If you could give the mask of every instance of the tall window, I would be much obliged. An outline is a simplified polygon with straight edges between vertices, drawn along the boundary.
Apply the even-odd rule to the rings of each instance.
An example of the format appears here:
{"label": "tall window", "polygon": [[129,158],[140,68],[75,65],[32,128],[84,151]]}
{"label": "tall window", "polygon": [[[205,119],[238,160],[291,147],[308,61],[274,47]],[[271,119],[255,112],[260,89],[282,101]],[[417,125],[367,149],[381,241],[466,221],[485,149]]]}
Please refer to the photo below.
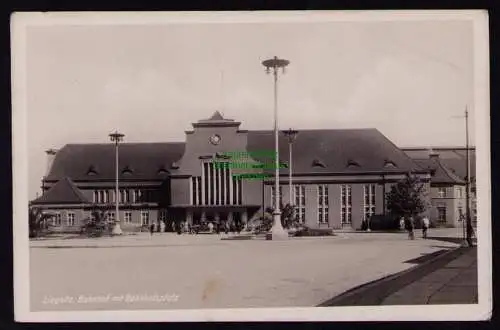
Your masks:
{"label": "tall window", "polygon": [[57,213],[54,218],[54,225],[57,226],[61,226],[62,224],[62,217],[60,213]]}
{"label": "tall window", "polygon": [[457,198],[463,198],[463,188],[459,186],[459,187],[456,188],[457,194]]}
{"label": "tall window", "polygon": [[140,189],[136,189],[133,194],[134,196],[134,203],[138,203],[142,201],[142,191]]}
{"label": "tall window", "polygon": [[68,212],[67,215],[67,226],[74,226],[75,224],[75,213],[71,212]]}
{"label": "tall window", "polygon": [[323,224],[328,223],[328,186],[326,185],[319,185],[318,188],[318,223]]}
{"label": "tall window", "polygon": [[441,198],[445,198],[446,196],[446,188],[444,187],[439,187],[438,190],[438,197]]}
{"label": "tall window", "polygon": [[341,224],[344,225],[348,226],[352,224],[352,187],[353,186],[344,184],[345,185],[341,185]]}
{"label": "tall window", "polygon": [[109,212],[107,218],[109,222],[114,222],[115,220],[115,212]]}
{"label": "tall window", "polygon": [[93,202],[96,203],[103,204],[101,203],[106,203],[110,202],[109,193],[109,191],[107,190],[96,190],[94,191],[93,192]]}
{"label": "tall window", "polygon": [[294,185],[295,197],[295,214],[300,223],[304,223],[305,221],[305,186],[303,185]]}
{"label": "tall window", "polygon": [[132,221],[132,212],[128,211],[127,210],[124,214],[124,222],[127,223],[131,223]]}
{"label": "tall window", "polygon": [[[271,187],[271,204],[274,209],[275,207],[275,187],[273,184]],[[283,198],[282,200],[283,192],[283,188],[280,184],[279,189],[279,198],[281,204],[283,200]]]}
{"label": "tall window", "polygon": [[240,205],[242,202],[242,197],[241,180],[233,178],[231,171],[227,162],[218,161],[214,162],[204,161],[202,164],[202,174],[203,175],[191,178],[191,197],[193,205]]}
{"label": "tall window", "polygon": [[159,212],[158,219],[160,222],[165,222],[166,220],[166,213],[168,213],[164,210],[160,210]]}
{"label": "tall window", "polygon": [[440,207],[437,207],[438,215],[438,222],[441,223],[446,223],[446,207],[442,206],[438,206]]}
{"label": "tall window", "polygon": [[147,211],[141,211],[141,225],[149,225],[149,212]]}
{"label": "tall window", "polygon": [[370,184],[368,185],[364,185],[364,218],[362,219],[366,220],[375,214],[375,186],[374,184]]}

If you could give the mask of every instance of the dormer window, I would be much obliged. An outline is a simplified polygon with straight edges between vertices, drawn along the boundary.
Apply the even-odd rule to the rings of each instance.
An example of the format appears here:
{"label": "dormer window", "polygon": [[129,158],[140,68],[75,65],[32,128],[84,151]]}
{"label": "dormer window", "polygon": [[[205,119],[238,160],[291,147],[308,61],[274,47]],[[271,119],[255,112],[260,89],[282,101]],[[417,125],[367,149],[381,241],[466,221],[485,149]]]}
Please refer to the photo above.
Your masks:
{"label": "dormer window", "polygon": [[132,175],[133,173],[133,171],[128,165],[124,167],[122,171],[122,174],[125,175]]}
{"label": "dormer window", "polygon": [[322,161],[318,159],[314,159],[312,163],[312,167],[317,167],[326,168],[326,166]]}
{"label": "dormer window", "polygon": [[347,163],[347,167],[350,168],[356,168],[360,167],[359,163],[354,160],[350,159],[349,159]]}
{"label": "dormer window", "polygon": [[86,174],[90,176],[93,176],[98,174],[98,173],[94,165],[91,165],[88,169]]}
{"label": "dormer window", "polygon": [[390,160],[385,160],[384,167],[387,168],[395,168],[397,167],[395,163]]}
{"label": "dormer window", "polygon": [[171,169],[179,169],[179,165],[175,162],[173,164],[172,162]]}
{"label": "dormer window", "polygon": [[169,173],[168,172],[165,168],[166,167],[160,167],[158,170],[158,174],[160,175],[164,175]]}

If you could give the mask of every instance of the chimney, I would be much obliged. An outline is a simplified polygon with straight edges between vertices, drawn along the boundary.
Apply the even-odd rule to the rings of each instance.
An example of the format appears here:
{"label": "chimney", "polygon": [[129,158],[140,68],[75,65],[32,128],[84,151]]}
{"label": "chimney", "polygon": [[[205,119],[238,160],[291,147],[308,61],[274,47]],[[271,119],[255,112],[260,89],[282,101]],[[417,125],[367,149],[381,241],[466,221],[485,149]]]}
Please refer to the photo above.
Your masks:
{"label": "chimney", "polygon": [[49,173],[52,166],[53,161],[57,152],[57,150],[55,149],[49,149],[44,152],[47,154],[47,166],[45,174],[45,178]]}

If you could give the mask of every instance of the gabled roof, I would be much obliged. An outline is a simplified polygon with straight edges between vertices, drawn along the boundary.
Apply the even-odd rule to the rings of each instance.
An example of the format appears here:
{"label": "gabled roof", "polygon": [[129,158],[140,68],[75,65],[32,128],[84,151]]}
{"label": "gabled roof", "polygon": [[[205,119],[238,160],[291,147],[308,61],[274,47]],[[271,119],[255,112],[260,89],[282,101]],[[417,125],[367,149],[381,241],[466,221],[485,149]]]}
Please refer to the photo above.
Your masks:
{"label": "gabled roof", "polygon": [[[340,173],[353,174],[362,172],[393,173],[399,173],[411,171],[423,171],[413,160],[376,129],[341,129],[325,130],[321,129],[313,130],[299,130],[295,140],[292,146],[293,156],[292,164],[293,172],[297,174],[314,173]],[[247,150],[256,154],[274,150],[274,131],[248,131],[248,141]],[[288,163],[289,148],[286,135],[280,134],[279,139],[279,150],[280,160]],[[388,168],[384,166],[388,160],[398,166]],[[324,166],[314,166],[315,160],[320,160]],[[254,157],[259,161],[264,162],[264,158]],[[348,166],[355,163],[359,166]],[[288,173],[285,168],[282,173]]]}
{"label": "gabled roof", "polygon": [[431,183],[436,184],[465,184],[465,181],[457,175],[444,164],[443,164],[441,160],[437,156],[429,159],[421,160],[414,160],[421,167],[425,169],[431,170],[432,175],[431,179]]}
{"label": "gabled roof", "polygon": [[[69,144],[64,146],[56,155],[48,175],[45,181],[58,181],[65,177],[70,177],[73,181],[98,180],[115,180],[115,146],[110,143],[108,144]],[[119,146],[119,177],[124,180],[163,180],[164,178],[159,171],[162,168],[168,171],[171,167],[172,163],[180,159],[184,152],[185,143],[172,142],[174,143],[121,143]],[[89,175],[89,168],[96,170],[93,174]],[[127,166],[130,171],[127,171]]]}
{"label": "gabled roof", "polygon": [[32,201],[32,204],[82,204],[89,203],[89,201],[75,185],[72,180],[67,177],[61,179],[46,192],[43,195]]}
{"label": "gabled roof", "polygon": [[191,124],[194,128],[199,127],[207,126],[211,127],[238,126],[242,123],[238,122],[237,122],[232,119],[228,119],[223,117],[221,113],[217,111],[209,118],[200,120],[196,123]]}
{"label": "gabled roof", "polygon": [[[432,147],[432,149],[424,147],[408,147],[406,148],[402,148],[408,156],[420,162],[424,162],[429,159],[431,152],[435,152],[439,154],[439,158],[442,164],[459,177],[464,180],[466,180],[466,151],[465,147]],[[470,166],[471,178],[474,178],[476,174],[476,168],[475,164],[476,160],[476,152],[475,147],[469,147]]]}

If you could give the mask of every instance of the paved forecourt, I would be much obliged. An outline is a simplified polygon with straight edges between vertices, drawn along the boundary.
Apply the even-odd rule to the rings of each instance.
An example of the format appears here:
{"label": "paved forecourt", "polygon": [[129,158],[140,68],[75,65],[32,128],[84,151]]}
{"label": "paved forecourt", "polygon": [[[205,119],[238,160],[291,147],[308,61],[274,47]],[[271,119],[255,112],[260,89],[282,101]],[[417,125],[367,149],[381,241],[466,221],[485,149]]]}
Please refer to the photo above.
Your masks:
{"label": "paved forecourt", "polygon": [[[129,237],[88,240],[71,240],[48,242],[32,242],[30,263],[31,267],[31,311],[51,310],[167,309],[194,308],[286,307],[315,306],[351,288],[414,266],[403,262],[441,249],[455,247],[454,243],[417,239],[413,241],[408,240],[405,234],[363,233],[341,233],[333,237],[315,237],[293,238],[287,241],[243,240],[222,240],[216,235],[177,235],[164,233],[149,237],[147,233]],[[46,248],[58,244],[67,248]]]}

